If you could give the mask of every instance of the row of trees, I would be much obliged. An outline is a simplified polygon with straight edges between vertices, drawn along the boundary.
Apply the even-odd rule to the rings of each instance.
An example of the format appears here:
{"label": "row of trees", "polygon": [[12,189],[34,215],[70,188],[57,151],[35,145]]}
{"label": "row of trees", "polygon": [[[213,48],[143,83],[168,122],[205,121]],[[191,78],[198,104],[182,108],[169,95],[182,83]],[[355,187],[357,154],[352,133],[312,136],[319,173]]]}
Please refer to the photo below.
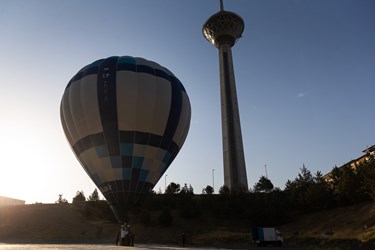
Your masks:
{"label": "row of trees", "polygon": [[[353,168],[349,164],[340,168],[334,167],[330,174],[329,178],[324,179],[322,173],[318,170],[314,175],[304,165],[300,170],[297,176],[294,180],[288,180],[283,191],[278,188],[274,188],[272,181],[265,176],[261,176],[258,182],[249,190],[240,190],[240,193],[283,193],[287,198],[289,202],[289,206],[294,206],[298,208],[302,208],[317,209],[331,207],[337,205],[347,205],[372,199],[375,200],[375,160],[372,159]],[[194,190],[192,186],[185,183],[182,187],[178,183],[172,182],[166,188],[164,195],[174,195],[179,194],[187,196],[194,195]],[[96,201],[101,199],[96,188],[90,196],[86,198],[83,191],[78,191],[73,198],[72,203],[84,201]],[[202,195],[214,195],[214,190],[212,186],[207,185],[202,191]],[[226,195],[230,194],[230,190],[225,185],[219,188],[219,195]],[[67,203],[68,201],[60,194],[56,203]],[[156,195],[161,194],[160,190]]]}
{"label": "row of trees", "polygon": [[[87,198],[85,196],[83,191],[77,191],[75,196],[73,197],[72,202],[73,204],[78,202],[91,201],[99,201],[100,199],[99,194],[96,188],[95,188],[92,194]],[[68,202],[64,197],[63,199],[63,194],[60,194],[59,193],[58,198],[55,202],[55,203],[60,204],[68,203]]]}
{"label": "row of trees", "polygon": [[[155,209],[166,206],[172,209],[179,209],[184,217],[198,217],[202,214],[210,213],[214,216],[220,218],[238,218],[264,225],[271,225],[277,223],[282,223],[290,219],[293,213],[301,213],[321,210],[368,201],[375,200],[375,160],[373,159],[353,167],[348,164],[340,168],[335,167],[329,176],[323,177],[322,173],[318,171],[314,174],[304,166],[300,170],[295,179],[286,181],[284,190],[274,187],[271,181],[266,176],[261,176],[258,182],[249,190],[243,190],[232,194],[227,187],[223,186],[219,189],[218,195],[213,195],[213,189],[210,185],[203,189],[202,195],[193,197],[179,194],[187,194],[178,188],[179,184],[171,183],[166,190],[175,190],[172,192],[168,192],[161,198],[155,193],[148,206]],[[190,186],[191,194],[193,189]]]}
{"label": "row of trees", "polygon": [[[284,190],[275,187],[267,177],[261,176],[258,182],[249,190],[241,190],[233,193],[225,186],[221,187],[217,195],[210,185],[203,189],[201,195],[194,195],[193,186],[184,184],[181,188],[180,184],[172,182],[167,186],[164,194],[151,192],[140,204],[135,204],[134,209],[142,214],[142,221],[149,221],[149,211],[163,211],[162,221],[169,217],[168,211],[177,210],[183,218],[199,218],[203,215],[223,219],[239,219],[245,222],[251,222],[257,225],[273,225],[283,223],[291,219],[293,213],[309,212],[367,201],[375,199],[375,160],[370,160],[359,165],[354,168],[349,165],[339,168],[335,167],[332,171],[329,178],[324,178],[320,170],[313,174],[304,165],[295,179],[286,181]],[[95,189],[93,193],[87,199],[82,191],[78,191],[72,202],[77,203],[81,201],[99,201],[99,192]],[[56,203],[68,202],[60,195]]]}
{"label": "row of trees", "polygon": [[375,200],[375,159],[370,159],[370,160],[362,163],[354,167],[348,164],[340,168],[335,167],[327,178],[324,179],[320,171],[316,172],[314,175],[305,167],[303,167],[297,177],[292,181],[288,180],[285,187],[284,191],[288,196],[292,205],[300,208],[309,209],[321,209],[343,205],[347,205],[366,201]]}
{"label": "row of trees", "polygon": [[[272,181],[265,176],[261,176],[258,182],[249,190],[239,190],[240,193],[284,193],[292,205],[300,208],[309,207],[314,209],[330,207],[336,205],[346,205],[369,200],[375,200],[375,159],[371,159],[354,167],[348,164],[340,168],[334,167],[329,176],[324,178],[320,170],[313,174],[304,165],[300,170],[297,176],[294,180],[287,180],[283,191],[278,188],[274,188]],[[193,189],[191,185],[187,186],[187,184],[181,189],[179,184],[172,182],[166,189],[165,194],[193,194]],[[205,195],[211,195],[215,192],[212,186],[208,185],[201,192]],[[230,194],[230,190],[225,185],[219,188],[219,195],[225,195]]]}

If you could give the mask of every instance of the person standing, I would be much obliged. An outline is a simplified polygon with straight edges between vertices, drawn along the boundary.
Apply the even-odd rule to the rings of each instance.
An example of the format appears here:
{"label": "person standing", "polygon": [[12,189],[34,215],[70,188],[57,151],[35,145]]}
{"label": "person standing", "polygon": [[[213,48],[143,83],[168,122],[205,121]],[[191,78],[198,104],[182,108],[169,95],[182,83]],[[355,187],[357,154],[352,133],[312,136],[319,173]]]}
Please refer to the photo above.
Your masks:
{"label": "person standing", "polygon": [[125,246],[126,244],[126,237],[128,233],[126,226],[126,224],[123,224],[118,232],[116,238],[116,245],[121,246]]}

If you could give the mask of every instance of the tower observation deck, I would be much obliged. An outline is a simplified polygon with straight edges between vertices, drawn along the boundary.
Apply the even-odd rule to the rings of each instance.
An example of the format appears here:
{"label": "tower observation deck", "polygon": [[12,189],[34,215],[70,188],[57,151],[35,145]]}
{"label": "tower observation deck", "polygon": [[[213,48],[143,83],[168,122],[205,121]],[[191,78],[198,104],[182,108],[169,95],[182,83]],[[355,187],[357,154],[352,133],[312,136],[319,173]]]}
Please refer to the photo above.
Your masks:
{"label": "tower observation deck", "polygon": [[232,55],[231,49],[242,35],[244,28],[244,23],[241,17],[234,13],[224,10],[222,0],[220,2],[220,11],[210,17],[203,26],[202,31],[205,38],[216,47],[219,51],[220,79],[221,106],[222,128],[223,153],[224,165],[224,185],[228,187],[231,191],[248,189],[247,177],[242,138],[236,88]]}

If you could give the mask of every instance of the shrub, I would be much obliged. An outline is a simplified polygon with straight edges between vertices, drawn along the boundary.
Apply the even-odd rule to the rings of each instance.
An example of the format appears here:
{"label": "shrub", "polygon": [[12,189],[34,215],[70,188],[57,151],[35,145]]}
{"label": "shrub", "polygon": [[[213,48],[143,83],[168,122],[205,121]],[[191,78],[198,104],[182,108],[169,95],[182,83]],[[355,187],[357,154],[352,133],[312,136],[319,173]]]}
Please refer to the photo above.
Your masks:
{"label": "shrub", "polygon": [[169,209],[167,208],[163,208],[159,216],[159,221],[162,226],[169,226],[171,225],[173,221],[173,217]]}

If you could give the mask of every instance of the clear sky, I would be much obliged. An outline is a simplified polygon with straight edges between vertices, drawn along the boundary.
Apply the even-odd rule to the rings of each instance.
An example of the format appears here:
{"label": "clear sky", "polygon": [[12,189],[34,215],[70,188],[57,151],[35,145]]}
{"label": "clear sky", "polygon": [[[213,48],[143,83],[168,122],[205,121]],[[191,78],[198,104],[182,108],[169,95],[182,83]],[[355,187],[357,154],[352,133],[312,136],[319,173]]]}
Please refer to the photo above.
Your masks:
{"label": "clear sky", "polygon": [[[212,174],[214,169],[214,184],[216,191],[223,184],[218,51],[202,37],[202,24],[219,9],[219,1],[211,0],[143,0],[131,1],[67,0],[63,1],[31,0],[2,0],[0,4],[0,140],[0,195],[26,200],[27,203],[53,203],[61,193],[70,202],[76,191],[83,190],[87,197],[96,187],[79,164],[69,146],[62,129],[59,114],[60,100],[68,81],[84,66],[96,60],[114,55],[131,55],[155,61],[171,70],[183,83],[189,95],[192,107],[191,127],[186,141],[178,156],[153,190],[164,190],[166,183],[192,184],[195,193],[200,193],[205,186],[213,184]],[[266,164],[269,177],[276,187],[283,189],[286,181],[295,178],[303,164],[312,172],[321,171],[326,174],[333,168],[360,156],[364,148],[375,144],[374,124],[375,64],[375,0],[226,0],[224,4],[225,9],[235,12],[245,20],[244,35],[232,49],[234,62],[249,188],[264,174]]]}

